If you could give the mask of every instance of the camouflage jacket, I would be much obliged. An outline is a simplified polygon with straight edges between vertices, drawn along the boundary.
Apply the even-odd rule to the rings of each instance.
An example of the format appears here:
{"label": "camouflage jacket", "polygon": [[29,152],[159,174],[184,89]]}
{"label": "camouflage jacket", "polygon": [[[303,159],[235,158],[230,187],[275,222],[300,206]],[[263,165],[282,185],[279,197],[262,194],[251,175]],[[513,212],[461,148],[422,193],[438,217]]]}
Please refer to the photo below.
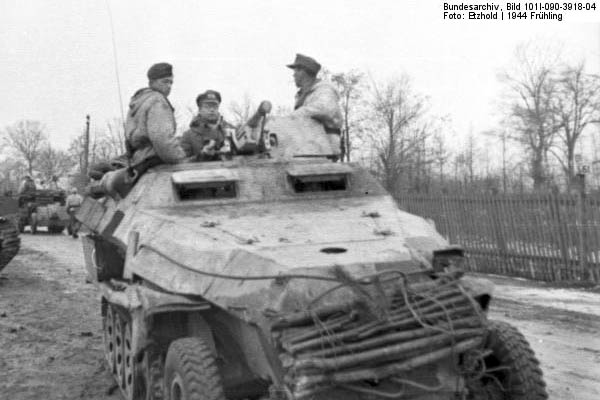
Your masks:
{"label": "camouflage jacket", "polygon": [[300,89],[296,95],[295,110],[291,115],[310,117],[322,123],[326,129],[340,129],[342,125],[342,113],[339,104],[340,97],[336,89],[329,83],[317,80],[309,89]]}
{"label": "camouflage jacket", "polygon": [[137,91],[131,99],[128,112],[125,129],[126,136],[132,153],[131,165],[136,165],[151,158],[158,156],[164,163],[176,163],[184,159],[184,154],[177,140],[174,136],[176,127],[173,111],[174,110],[167,98],[162,94],[149,88],[145,88]]}

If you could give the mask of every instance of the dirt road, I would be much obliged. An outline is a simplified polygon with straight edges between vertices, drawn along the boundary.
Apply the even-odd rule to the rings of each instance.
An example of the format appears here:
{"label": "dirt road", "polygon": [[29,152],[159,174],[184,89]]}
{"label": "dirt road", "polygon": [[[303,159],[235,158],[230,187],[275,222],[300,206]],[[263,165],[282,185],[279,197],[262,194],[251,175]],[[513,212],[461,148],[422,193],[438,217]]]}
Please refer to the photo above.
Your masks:
{"label": "dirt road", "polygon": [[[0,275],[0,398],[13,400],[26,399],[119,399],[119,393],[104,366],[98,296],[92,285],[86,284],[80,242],[67,236],[35,235],[24,234],[22,238],[22,251]],[[551,398],[555,400],[600,400],[600,294],[570,289],[548,289],[545,285],[512,279],[492,277],[497,285],[491,317],[516,324],[528,338],[542,363]]]}

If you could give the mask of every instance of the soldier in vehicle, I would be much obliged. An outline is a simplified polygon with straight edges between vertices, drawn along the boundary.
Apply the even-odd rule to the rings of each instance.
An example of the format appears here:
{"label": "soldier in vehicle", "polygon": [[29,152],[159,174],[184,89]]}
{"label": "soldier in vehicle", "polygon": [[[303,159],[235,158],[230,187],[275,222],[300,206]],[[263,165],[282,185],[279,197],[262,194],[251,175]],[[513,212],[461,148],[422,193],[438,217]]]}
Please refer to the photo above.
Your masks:
{"label": "soldier in vehicle", "polygon": [[151,66],[147,73],[149,83],[148,87],[138,90],[131,99],[125,126],[125,132],[128,149],[131,159],[131,165],[138,173],[142,173],[149,168],[160,163],[178,163],[186,156],[175,137],[176,124],[174,116],[174,109],[168,99],[173,81],[172,65],[165,63],[159,63]]}
{"label": "soldier in vehicle", "polygon": [[211,161],[220,159],[219,149],[220,151],[226,143],[226,129],[232,129],[233,127],[225,121],[219,112],[219,108],[221,101],[221,96],[219,92],[212,90],[208,90],[197,96],[196,101],[198,108],[198,115],[194,117],[190,124],[190,129],[183,133],[180,144],[187,157],[192,157],[198,161]]}
{"label": "soldier in vehicle", "polygon": [[185,155],[175,135],[176,125],[174,114],[174,109],[167,98],[170,93],[173,82],[172,66],[167,63],[159,63],[151,66],[147,73],[149,83],[148,87],[140,89],[131,97],[125,125],[125,131],[127,154],[93,165],[90,169],[89,176],[96,181],[88,189],[89,194],[95,197],[100,197],[107,193],[124,195],[132,186],[136,179],[148,169],[162,163],[174,164],[185,160]]}
{"label": "soldier in vehicle", "polygon": [[301,54],[297,54],[296,58],[292,64],[286,66],[294,70],[293,75],[296,86],[300,89],[296,93],[294,110],[292,116],[310,117],[320,122],[328,134],[339,136],[341,134],[342,116],[341,110],[339,104],[340,95],[332,85],[317,78],[317,74],[321,68],[320,64],[312,58]]}
{"label": "soldier in vehicle", "polygon": [[68,228],[68,232],[70,233],[73,238],[78,238],[78,233],[80,226],[80,222],[75,219],[75,214],[81,205],[83,201],[82,196],[78,194],[77,188],[71,188],[69,196],[67,196],[65,204],[67,212],[70,217]]}
{"label": "soldier in vehicle", "polygon": [[27,175],[24,179],[20,185],[18,192],[19,194],[23,194],[27,192],[33,192],[37,189],[35,183],[31,177],[31,176]]}
{"label": "soldier in vehicle", "polygon": [[53,175],[48,184],[48,189],[55,190],[60,190],[60,189],[58,185],[58,177],[55,175]]}

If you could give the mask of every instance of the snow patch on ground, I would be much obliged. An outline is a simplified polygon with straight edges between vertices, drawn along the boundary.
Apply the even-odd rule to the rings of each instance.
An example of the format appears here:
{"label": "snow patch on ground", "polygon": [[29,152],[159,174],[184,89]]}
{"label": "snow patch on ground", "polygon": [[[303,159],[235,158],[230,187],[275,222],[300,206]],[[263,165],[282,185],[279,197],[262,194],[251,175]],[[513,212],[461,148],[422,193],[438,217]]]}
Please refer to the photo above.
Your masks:
{"label": "snow patch on ground", "polygon": [[494,292],[494,296],[498,298],[522,302],[545,307],[549,307],[561,309],[569,311],[584,313],[595,315],[600,317],[600,294],[587,292],[575,289],[551,288],[536,288],[515,286],[504,284],[496,284]]}

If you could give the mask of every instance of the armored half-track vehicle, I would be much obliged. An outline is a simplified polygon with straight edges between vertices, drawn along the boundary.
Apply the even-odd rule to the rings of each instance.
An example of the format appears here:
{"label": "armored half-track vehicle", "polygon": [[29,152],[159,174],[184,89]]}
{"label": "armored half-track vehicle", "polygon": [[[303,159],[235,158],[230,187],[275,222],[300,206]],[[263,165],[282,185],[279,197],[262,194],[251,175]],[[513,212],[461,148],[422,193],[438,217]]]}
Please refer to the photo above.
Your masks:
{"label": "armored half-track vehicle", "polygon": [[19,250],[20,246],[20,240],[16,224],[18,212],[19,210],[17,201],[9,196],[0,196],[0,271],[15,257]]}
{"label": "armored half-track vehicle", "polygon": [[59,233],[63,231],[69,220],[69,217],[65,209],[65,192],[62,190],[38,189],[24,192],[18,196],[19,212],[19,218],[18,222],[20,232],[24,232],[25,228],[29,225],[31,233],[35,234],[39,227],[47,227],[48,233]]}
{"label": "armored half-track vehicle", "polygon": [[[469,278],[461,274],[462,249],[451,246],[424,219],[399,210],[393,199],[367,171],[356,164],[332,162],[331,140],[317,123],[283,118],[267,123],[262,152],[221,161],[156,166],[143,174],[129,190],[105,190],[113,195],[97,200],[87,197],[76,217],[93,232],[83,239],[86,269],[101,291],[101,311],[107,365],[127,399],[212,400],[235,399],[485,399],[534,400],[547,398],[540,367],[522,334],[508,324],[488,320],[486,315],[491,299],[491,286],[488,281]],[[254,140],[242,135],[236,140]]]}

